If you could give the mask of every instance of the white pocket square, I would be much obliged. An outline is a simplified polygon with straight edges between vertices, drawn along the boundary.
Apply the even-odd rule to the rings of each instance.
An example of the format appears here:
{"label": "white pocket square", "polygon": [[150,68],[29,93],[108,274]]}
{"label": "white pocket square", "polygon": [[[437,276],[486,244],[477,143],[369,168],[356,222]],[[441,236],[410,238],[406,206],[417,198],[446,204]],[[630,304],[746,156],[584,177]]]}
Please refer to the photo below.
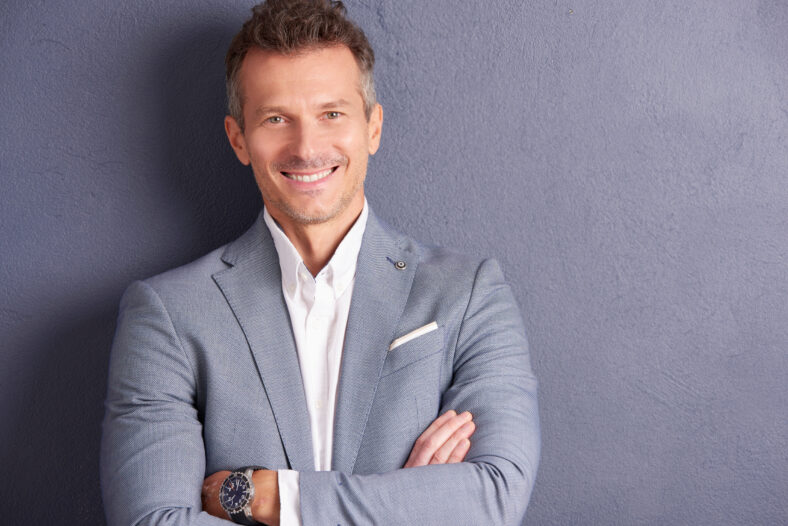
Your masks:
{"label": "white pocket square", "polygon": [[397,347],[406,343],[416,338],[433,331],[437,329],[438,327],[437,323],[434,321],[406,334],[392,341],[387,351],[391,351]]}

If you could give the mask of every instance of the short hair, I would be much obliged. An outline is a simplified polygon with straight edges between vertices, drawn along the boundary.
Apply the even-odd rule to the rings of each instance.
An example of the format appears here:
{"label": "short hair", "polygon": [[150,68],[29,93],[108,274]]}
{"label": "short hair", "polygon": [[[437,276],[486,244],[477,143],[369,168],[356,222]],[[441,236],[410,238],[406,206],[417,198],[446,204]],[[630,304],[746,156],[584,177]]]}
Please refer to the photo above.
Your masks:
{"label": "short hair", "polygon": [[252,14],[232,40],[225,59],[226,69],[226,87],[229,113],[244,131],[243,106],[243,97],[239,80],[239,74],[243,60],[250,49],[258,49],[288,54],[334,46],[346,46],[352,53],[359,67],[361,75],[361,90],[366,118],[369,119],[376,102],[376,98],[373,75],[374,53],[363,31],[354,23],[346,17],[346,9],[341,0],[268,0],[252,8]]}

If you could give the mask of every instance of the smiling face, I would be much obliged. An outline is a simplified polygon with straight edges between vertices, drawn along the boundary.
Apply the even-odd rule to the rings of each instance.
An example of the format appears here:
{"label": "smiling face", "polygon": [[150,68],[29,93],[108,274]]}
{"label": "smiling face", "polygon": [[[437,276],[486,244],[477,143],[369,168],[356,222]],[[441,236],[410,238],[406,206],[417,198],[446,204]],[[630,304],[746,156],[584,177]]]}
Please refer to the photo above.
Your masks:
{"label": "smiling face", "polygon": [[248,52],[242,64],[239,77],[243,101],[245,129],[241,130],[233,117],[226,117],[225,126],[229,140],[239,160],[246,165],[251,165],[267,209],[287,232],[288,227],[336,221],[340,227],[350,224],[360,213],[364,203],[363,185],[367,168],[368,156],[376,152],[379,145],[383,111],[378,104],[367,119],[364,111],[359,68],[350,50],[344,46],[333,46],[289,55],[253,49]]}

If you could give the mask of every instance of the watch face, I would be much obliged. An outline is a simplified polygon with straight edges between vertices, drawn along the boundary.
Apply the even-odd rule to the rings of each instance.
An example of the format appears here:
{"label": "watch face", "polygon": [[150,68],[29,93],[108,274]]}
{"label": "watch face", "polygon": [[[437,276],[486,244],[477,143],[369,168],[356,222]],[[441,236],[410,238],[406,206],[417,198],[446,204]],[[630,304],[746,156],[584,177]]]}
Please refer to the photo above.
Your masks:
{"label": "watch face", "polygon": [[252,489],[250,482],[243,473],[234,472],[227,477],[220,488],[219,497],[222,507],[229,513],[235,513],[240,511],[251,501]]}

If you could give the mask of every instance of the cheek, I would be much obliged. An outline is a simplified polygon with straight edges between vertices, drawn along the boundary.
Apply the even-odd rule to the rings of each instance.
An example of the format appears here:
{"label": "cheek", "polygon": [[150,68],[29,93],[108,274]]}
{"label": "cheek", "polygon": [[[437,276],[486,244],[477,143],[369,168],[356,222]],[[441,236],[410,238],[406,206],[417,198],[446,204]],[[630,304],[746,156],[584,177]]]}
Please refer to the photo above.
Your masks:
{"label": "cheek", "polygon": [[250,143],[248,149],[250,158],[256,174],[263,175],[268,172],[269,164],[273,161],[282,157],[279,146],[275,140],[263,140],[260,138]]}
{"label": "cheek", "polygon": [[368,140],[366,124],[354,121],[352,122],[346,121],[340,126],[338,126],[330,131],[333,138],[332,142],[349,152],[355,152],[361,150],[366,151]]}
{"label": "cheek", "polygon": [[351,163],[356,164],[365,164],[366,157],[368,156],[368,141],[365,135],[359,133],[359,130],[353,130],[353,133],[349,133],[341,137],[336,138],[334,142],[337,148],[341,150],[344,154],[348,156]]}

